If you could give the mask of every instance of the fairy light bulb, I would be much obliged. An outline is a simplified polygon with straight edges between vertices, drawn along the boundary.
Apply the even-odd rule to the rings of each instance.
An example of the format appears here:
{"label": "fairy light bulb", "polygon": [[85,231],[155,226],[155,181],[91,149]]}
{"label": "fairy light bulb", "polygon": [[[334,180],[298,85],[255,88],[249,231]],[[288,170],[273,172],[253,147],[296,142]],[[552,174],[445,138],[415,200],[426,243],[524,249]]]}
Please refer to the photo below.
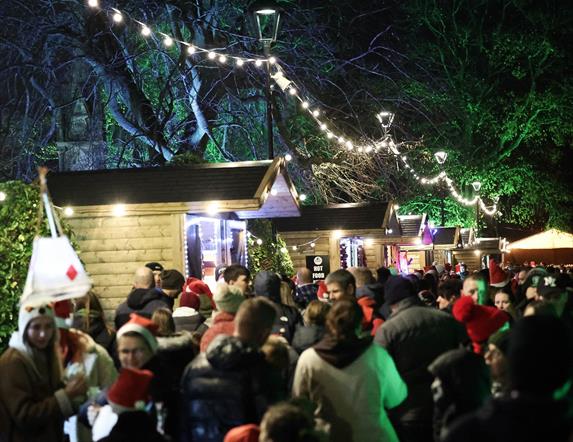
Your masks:
{"label": "fairy light bulb", "polygon": [[259,59],[258,58],[255,62],[255,66],[259,67],[262,66],[262,61]]}
{"label": "fairy light bulb", "polygon": [[167,47],[168,47],[172,46],[173,42],[173,39],[171,37],[167,36],[166,36],[163,41],[164,45]]}
{"label": "fairy light bulb", "polygon": [[271,65],[276,63],[276,61],[277,61],[275,57],[271,56],[268,60],[269,64],[271,64]]}
{"label": "fairy light bulb", "polygon": [[244,65],[244,61],[241,59],[237,59],[236,61],[236,65],[240,67]]}
{"label": "fairy light bulb", "polygon": [[318,110],[314,110],[313,109],[312,114],[314,117],[318,117],[320,113]]}
{"label": "fairy light bulb", "polygon": [[347,141],[346,144],[346,146],[348,150],[352,150],[353,148],[354,147],[352,142],[351,141]]}
{"label": "fairy light bulb", "polygon": [[292,159],[292,155],[290,154],[286,154],[285,157],[284,157],[287,162],[290,162]]}
{"label": "fairy light bulb", "polygon": [[308,109],[309,105],[310,104],[306,101],[303,101],[302,104],[302,108],[304,109]]}
{"label": "fairy light bulb", "polygon": [[311,248],[315,248],[316,244],[313,242],[311,242],[310,245]]}
{"label": "fairy light bulb", "polygon": [[297,94],[297,90],[291,87],[290,89],[289,87],[289,94],[291,95],[295,95]]}
{"label": "fairy light bulb", "polygon": [[190,55],[194,54],[196,52],[196,48],[194,46],[190,45],[187,49],[187,53]]}
{"label": "fairy light bulb", "polygon": [[227,59],[228,58],[224,55],[220,55],[222,56],[219,56],[218,61],[221,63],[226,63]]}
{"label": "fairy light bulb", "polygon": [[64,208],[64,215],[68,217],[72,216],[74,213],[74,211],[72,207],[67,206],[67,207]]}
{"label": "fairy light bulb", "polygon": [[327,134],[327,138],[330,139],[332,139],[334,136],[332,132],[328,132]]}
{"label": "fairy light bulb", "polygon": [[320,126],[320,129],[324,131],[328,130],[327,129],[327,128],[326,124],[322,123]]}
{"label": "fairy light bulb", "polygon": [[282,252],[280,253],[284,253],[283,254],[288,252],[287,248],[285,247],[281,247],[280,251]]}
{"label": "fairy light bulb", "polygon": [[212,60],[216,58],[216,54],[214,52],[210,51],[210,53],[209,51],[207,55],[208,57],[208,58]]}
{"label": "fairy light bulb", "polygon": [[295,251],[299,250],[298,249],[298,248],[295,244],[293,247],[292,245],[292,250]]}
{"label": "fairy light bulb", "polygon": [[94,8],[99,6],[99,4],[98,0],[88,0],[88,5],[89,7],[93,7]]}
{"label": "fairy light bulb", "polygon": [[263,243],[262,239],[258,238],[257,238],[256,242],[258,245],[262,245]]}
{"label": "fairy light bulb", "polygon": [[141,34],[146,37],[150,35],[151,33],[151,32],[150,28],[144,25],[141,30]]}
{"label": "fairy light bulb", "polygon": [[121,23],[123,21],[123,17],[120,12],[115,12],[113,16],[113,21],[116,23]]}
{"label": "fairy light bulb", "polygon": [[308,197],[304,194],[300,194],[299,196],[299,200],[304,202],[307,198]]}

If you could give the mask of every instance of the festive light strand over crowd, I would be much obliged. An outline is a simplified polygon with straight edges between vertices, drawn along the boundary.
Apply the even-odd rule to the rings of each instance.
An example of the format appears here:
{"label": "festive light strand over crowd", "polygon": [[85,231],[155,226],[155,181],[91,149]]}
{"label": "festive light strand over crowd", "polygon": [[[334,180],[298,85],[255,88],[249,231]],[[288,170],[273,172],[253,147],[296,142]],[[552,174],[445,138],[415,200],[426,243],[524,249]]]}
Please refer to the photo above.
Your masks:
{"label": "festive light strand over crowd", "polygon": [[[153,35],[161,35],[164,47],[171,47],[176,43],[186,47],[186,51],[188,55],[204,54],[210,60],[223,64],[233,64],[237,67],[241,67],[248,63],[260,68],[266,64],[275,70],[270,76],[282,91],[299,100],[301,108],[305,110],[325,135],[327,140],[338,143],[344,149],[361,154],[378,153],[382,148],[386,148],[402,161],[405,167],[419,183],[427,185],[436,184],[441,181],[445,182],[452,197],[461,204],[467,206],[472,206],[477,203],[484,213],[491,216],[497,213],[497,203],[489,208],[478,194],[471,199],[464,198],[456,188],[452,179],[448,177],[445,171],[432,178],[421,177],[407,161],[407,156],[402,153],[388,132],[395,114],[383,111],[376,115],[384,130],[384,138],[378,143],[359,144],[332,128],[318,106],[310,104],[314,101],[300,95],[301,88],[293,81],[286,77],[283,70],[277,63],[277,59],[273,56],[266,58],[247,58],[201,47],[186,41],[178,39],[160,31],[154,31],[150,25],[132,18],[116,8],[102,9],[111,16],[112,20],[115,24],[120,24],[129,19],[140,27],[140,32],[143,37],[149,37]],[[91,8],[100,10],[99,0],[88,0],[88,4]]]}

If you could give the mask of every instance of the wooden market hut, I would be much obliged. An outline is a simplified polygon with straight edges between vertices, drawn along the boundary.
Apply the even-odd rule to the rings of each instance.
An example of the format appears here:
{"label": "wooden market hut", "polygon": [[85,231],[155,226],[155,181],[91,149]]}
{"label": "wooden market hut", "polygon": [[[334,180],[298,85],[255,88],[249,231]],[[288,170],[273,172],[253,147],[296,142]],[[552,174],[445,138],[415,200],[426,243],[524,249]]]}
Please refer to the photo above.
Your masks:
{"label": "wooden market hut", "polygon": [[301,208],[301,216],[297,217],[280,218],[275,221],[276,228],[286,243],[295,268],[304,267],[312,268],[317,256],[322,263],[323,269],[319,273],[326,273],[341,268],[364,265],[374,270],[383,265],[390,265],[392,258],[392,246],[398,243],[401,236],[400,226],[392,202],[381,203],[355,203],[318,206],[305,206]]}
{"label": "wooden market hut", "polygon": [[[436,227],[431,229],[432,233],[432,242],[429,244],[424,244],[420,241],[413,245],[401,245],[400,250],[407,252],[407,259],[411,261],[410,268],[417,269],[423,269],[431,266],[434,261],[441,264],[450,263],[454,263],[454,254],[459,245],[461,240],[459,227]],[[422,224],[422,233],[425,226]]]}
{"label": "wooden market hut", "polygon": [[246,219],[257,218],[293,217],[299,215],[298,195],[287,173],[285,160],[281,157],[275,160],[134,169],[123,169],[57,173],[48,174],[48,184],[54,204],[64,209],[71,208],[63,211],[75,234],[81,258],[94,281],[94,288],[102,297],[105,309],[111,310],[124,300],[131,288],[135,269],[148,262],[155,261],[162,263],[165,268],[176,268],[186,275],[212,277],[215,266],[220,263],[240,262],[245,260]]}

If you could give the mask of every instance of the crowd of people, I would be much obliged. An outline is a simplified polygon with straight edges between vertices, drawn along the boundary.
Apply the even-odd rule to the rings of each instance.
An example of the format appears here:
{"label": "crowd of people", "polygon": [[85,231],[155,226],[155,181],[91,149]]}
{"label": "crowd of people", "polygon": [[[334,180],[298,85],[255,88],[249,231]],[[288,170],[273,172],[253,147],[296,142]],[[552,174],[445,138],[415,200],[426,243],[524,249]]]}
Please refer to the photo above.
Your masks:
{"label": "crowd of people", "polygon": [[153,262],[136,270],[131,291],[117,308],[113,320],[108,322],[98,296],[92,291],[82,298],[19,308],[18,328],[0,359],[0,442],[67,441],[185,441],[338,442],[399,441],[409,442],[506,441],[568,441],[573,439],[573,339],[573,278],[568,269],[552,266],[526,266],[505,270],[492,258],[487,269],[473,272],[439,263],[404,276],[384,267],[374,272],[364,266],[332,271],[324,281],[313,282],[311,270],[301,267],[295,275],[281,275],[265,270],[253,275],[239,263],[215,269],[216,287]]}

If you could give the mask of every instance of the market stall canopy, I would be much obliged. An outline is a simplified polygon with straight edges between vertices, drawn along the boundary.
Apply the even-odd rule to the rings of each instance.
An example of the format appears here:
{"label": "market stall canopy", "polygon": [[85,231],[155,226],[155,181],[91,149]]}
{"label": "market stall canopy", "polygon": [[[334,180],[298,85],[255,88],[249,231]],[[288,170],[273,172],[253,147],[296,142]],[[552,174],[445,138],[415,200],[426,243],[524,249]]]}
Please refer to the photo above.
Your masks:
{"label": "market stall canopy", "polygon": [[573,248],[573,234],[572,234],[555,229],[550,229],[550,230],[510,243],[508,247],[510,250],[517,249],[525,249],[529,250],[534,249],[560,249]]}
{"label": "market stall canopy", "polygon": [[113,214],[114,207],[121,205],[124,214],[183,213],[224,213],[235,212],[240,219],[259,218],[294,217],[299,215],[298,195],[288,175],[284,158],[280,157],[273,160],[158,167],[152,168],[101,170],[90,171],[55,173],[49,173],[50,190],[54,203],[60,207],[73,207],[75,217],[88,216],[100,216]]}
{"label": "market stall canopy", "polygon": [[301,217],[283,218],[276,220],[276,227],[279,232],[310,231],[315,230],[321,231],[336,230],[350,231],[373,229],[389,229],[388,234],[400,231],[393,205],[386,203],[354,203],[318,206],[305,206],[300,209]]}

